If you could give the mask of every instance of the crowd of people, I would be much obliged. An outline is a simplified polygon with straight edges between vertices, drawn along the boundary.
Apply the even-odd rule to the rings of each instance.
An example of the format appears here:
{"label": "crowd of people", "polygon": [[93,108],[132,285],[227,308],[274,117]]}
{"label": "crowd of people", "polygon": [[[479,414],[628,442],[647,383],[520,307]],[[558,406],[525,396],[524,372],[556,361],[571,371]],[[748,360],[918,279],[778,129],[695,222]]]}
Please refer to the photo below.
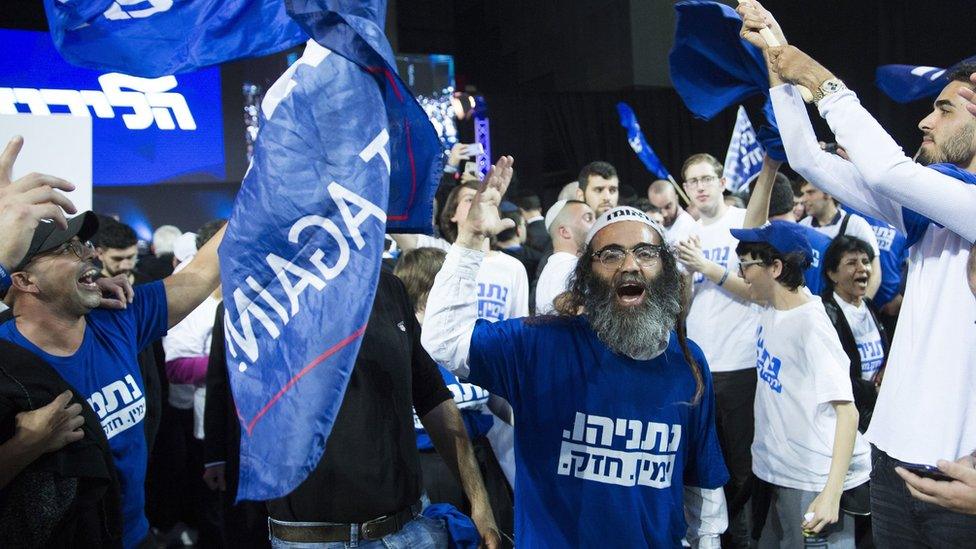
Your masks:
{"label": "crowd of people", "polygon": [[[722,163],[706,152],[688,156],[676,181],[654,180],[644,196],[622,197],[619,174],[608,161],[592,161],[547,206],[530,188],[509,192],[516,161],[503,155],[482,180],[462,168],[464,146],[450,150],[435,204],[435,235],[391,234],[370,317],[324,456],[300,486],[284,497],[264,502],[237,501],[241,432],[228,375],[218,254],[227,221],[216,219],[191,232],[163,225],[143,250],[132,228],[113,218],[77,211],[63,193],[74,189],[68,181],[40,174],[11,178],[23,140],[15,137],[0,155],[0,542],[5,547],[399,547],[770,547],[905,548],[972,547],[976,534],[976,222],[976,65],[959,68],[919,125],[923,139],[910,159],[834,74],[788,41],[770,12],[752,0],[739,4],[743,39],[762,49],[767,61],[772,103],[790,170],[769,156],[742,195],[727,192]],[[807,87],[836,142],[818,142],[799,90]],[[784,45],[771,48],[761,34],[768,30]]]}

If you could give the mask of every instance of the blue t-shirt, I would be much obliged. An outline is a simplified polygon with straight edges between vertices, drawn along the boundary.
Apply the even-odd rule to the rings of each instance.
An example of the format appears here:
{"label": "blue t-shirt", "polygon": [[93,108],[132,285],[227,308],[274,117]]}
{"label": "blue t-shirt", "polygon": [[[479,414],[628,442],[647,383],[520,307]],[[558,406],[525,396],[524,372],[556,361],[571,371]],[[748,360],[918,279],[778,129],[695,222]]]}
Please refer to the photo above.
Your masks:
{"label": "blue t-shirt", "polygon": [[713,489],[723,486],[729,478],[718,443],[714,421],[714,398],[707,363],[698,345],[688,343],[703,373],[706,391],[698,406],[688,404],[695,391],[695,381],[673,333],[667,351],[651,361],[636,361],[613,353],[594,333],[585,317],[548,319],[526,325],[524,318],[492,323],[479,320],[472,335],[470,351],[470,381],[508,400],[514,408],[516,477],[515,482],[516,537],[520,547],[680,547],[687,528],[683,510],[684,485]]}
{"label": "blue t-shirt", "polygon": [[902,264],[907,260],[908,252],[908,240],[906,236],[898,231],[891,225],[881,220],[866,215],[850,208],[845,208],[850,212],[863,217],[875,232],[879,248],[879,258],[882,280],[877,292],[872,301],[873,305],[877,308],[883,307],[898,293],[901,286],[902,272]]}
{"label": "blue t-shirt", "polygon": [[[487,407],[490,394],[484,389],[475,385],[462,382],[452,373],[442,366],[437,366],[447,387],[451,392],[458,408],[470,439],[474,440],[479,437],[487,434],[493,425],[493,416]],[[418,449],[427,451],[434,449],[433,443],[416,414],[414,412],[414,420]]]}
{"label": "blue t-shirt", "polygon": [[830,237],[811,227],[804,225],[799,225],[805,232],[811,246],[813,258],[810,267],[804,271],[805,283],[809,291],[814,295],[819,295],[823,287],[824,283],[822,271],[822,263],[826,250],[832,241]]}
{"label": "blue t-shirt", "polygon": [[145,502],[144,486],[148,455],[143,422],[146,411],[145,389],[137,358],[138,351],[166,334],[168,312],[164,287],[161,281],[136,287],[134,302],[126,310],[118,311],[95,309],[86,316],[87,324],[82,344],[73,356],[63,357],[48,354],[29,341],[18,331],[15,320],[0,324],[0,337],[32,352],[47,362],[86,399],[98,416],[108,440],[119,477],[122,499],[123,543],[126,548],[134,547],[147,536],[149,526],[144,512]]}

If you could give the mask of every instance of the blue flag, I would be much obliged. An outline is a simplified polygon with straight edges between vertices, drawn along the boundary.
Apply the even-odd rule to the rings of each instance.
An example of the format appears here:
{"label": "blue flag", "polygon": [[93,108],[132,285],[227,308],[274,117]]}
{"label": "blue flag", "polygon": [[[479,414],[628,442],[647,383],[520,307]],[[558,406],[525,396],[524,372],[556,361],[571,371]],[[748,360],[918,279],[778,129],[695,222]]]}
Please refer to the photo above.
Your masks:
{"label": "blue flag", "polygon": [[710,120],[720,112],[755,95],[762,95],[767,99],[763,109],[768,124],[761,128],[758,136],[771,158],[786,162],[786,154],[781,142],[769,97],[768,71],[761,50],[740,38],[742,20],[732,7],[712,1],[685,0],[675,4],[677,15],[675,43],[669,55],[672,83],[688,109],[698,118]]}
{"label": "blue flag", "polygon": [[723,173],[727,183],[727,187],[731,192],[736,193],[746,189],[749,179],[758,174],[761,169],[765,152],[750,121],[744,108],[739,106],[736,121],[725,160]]}
{"label": "blue flag", "polygon": [[882,65],[876,71],[876,84],[883,92],[896,102],[905,103],[937,96],[949,82],[949,76],[955,68],[962,64],[976,62],[976,56],[966,59],[947,69],[923,66],[903,65]]}
{"label": "blue flag", "polygon": [[671,177],[668,171],[650,146],[645,137],[636,118],[635,114],[629,105],[623,102],[619,102],[617,108],[621,125],[627,130],[628,142],[641,161],[650,172],[660,179],[670,179]]}
{"label": "blue flag", "polygon": [[105,72],[116,72],[145,77],[156,77],[186,72],[235,59],[271,54],[302,43],[309,37],[287,14],[283,0],[44,0],[50,31],[56,47],[64,58],[73,64]]}
{"label": "blue flag", "polygon": [[768,73],[762,52],[738,36],[743,21],[731,7],[715,2],[687,0],[675,4],[677,19],[674,45],[669,55],[669,60],[672,83],[685,104],[696,117],[709,120],[725,109],[757,94],[768,95]]}
{"label": "blue flag", "polygon": [[[315,40],[308,42],[304,54],[268,91],[261,106],[262,122],[254,153],[220,249],[228,367],[238,415],[242,426],[239,499],[262,500],[286,496],[320,463],[369,319],[383,251],[386,221],[396,216],[430,231],[430,203],[439,172],[440,144],[429,121],[392,69],[393,57],[382,31],[386,1],[345,2],[343,13],[325,8],[334,1],[289,1],[289,10]],[[401,205],[393,204],[394,182],[413,182],[413,208],[395,210],[408,204],[409,188]],[[409,104],[420,110],[422,123],[416,122]]]}

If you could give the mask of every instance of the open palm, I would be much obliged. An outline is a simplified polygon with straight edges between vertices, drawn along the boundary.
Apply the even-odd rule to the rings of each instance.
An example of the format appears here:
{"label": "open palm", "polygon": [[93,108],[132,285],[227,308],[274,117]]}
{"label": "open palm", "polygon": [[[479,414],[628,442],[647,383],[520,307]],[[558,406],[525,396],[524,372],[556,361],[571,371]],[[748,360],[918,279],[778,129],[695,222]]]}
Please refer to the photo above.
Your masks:
{"label": "open palm", "polygon": [[513,220],[500,218],[499,205],[512,179],[514,159],[510,156],[503,156],[491,168],[485,178],[480,184],[477,192],[472,201],[467,217],[459,222],[459,234],[465,234],[477,238],[486,238],[496,235],[504,230],[513,228],[515,224]]}

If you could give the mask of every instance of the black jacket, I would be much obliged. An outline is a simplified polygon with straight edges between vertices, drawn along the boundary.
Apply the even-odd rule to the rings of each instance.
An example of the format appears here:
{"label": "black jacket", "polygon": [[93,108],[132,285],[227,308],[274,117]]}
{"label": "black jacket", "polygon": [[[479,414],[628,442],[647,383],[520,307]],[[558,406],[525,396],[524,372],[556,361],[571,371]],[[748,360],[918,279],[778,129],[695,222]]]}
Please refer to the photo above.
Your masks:
{"label": "black jacket", "polygon": [[[544,220],[537,220],[526,225],[527,231],[527,238],[526,245],[541,253],[545,251],[548,246],[551,246],[550,236],[545,227]],[[533,272],[529,271],[530,275]]]}
{"label": "black jacket", "polygon": [[0,546],[7,548],[24,547],[121,547],[122,525],[120,488],[108,442],[98,417],[83,397],[46,363],[28,351],[14,344],[0,340],[0,441],[9,440],[14,433],[16,414],[45,406],[61,393],[70,389],[74,394],[72,402],[82,405],[84,438],[57,451],[45,454],[30,464],[0,492]]}
{"label": "black jacket", "polygon": [[[877,391],[874,382],[862,379],[862,370],[860,356],[852,330],[840,306],[834,298],[833,291],[826,290],[821,297],[827,315],[836,330],[843,348],[850,360],[850,375],[852,382],[855,404],[860,414],[859,429],[862,432],[866,431],[871,419],[877,398]],[[889,353],[890,341],[886,330],[876,315],[869,299],[865,298],[868,310],[879,332],[885,356],[885,361],[879,371],[879,377],[883,372]]]}

